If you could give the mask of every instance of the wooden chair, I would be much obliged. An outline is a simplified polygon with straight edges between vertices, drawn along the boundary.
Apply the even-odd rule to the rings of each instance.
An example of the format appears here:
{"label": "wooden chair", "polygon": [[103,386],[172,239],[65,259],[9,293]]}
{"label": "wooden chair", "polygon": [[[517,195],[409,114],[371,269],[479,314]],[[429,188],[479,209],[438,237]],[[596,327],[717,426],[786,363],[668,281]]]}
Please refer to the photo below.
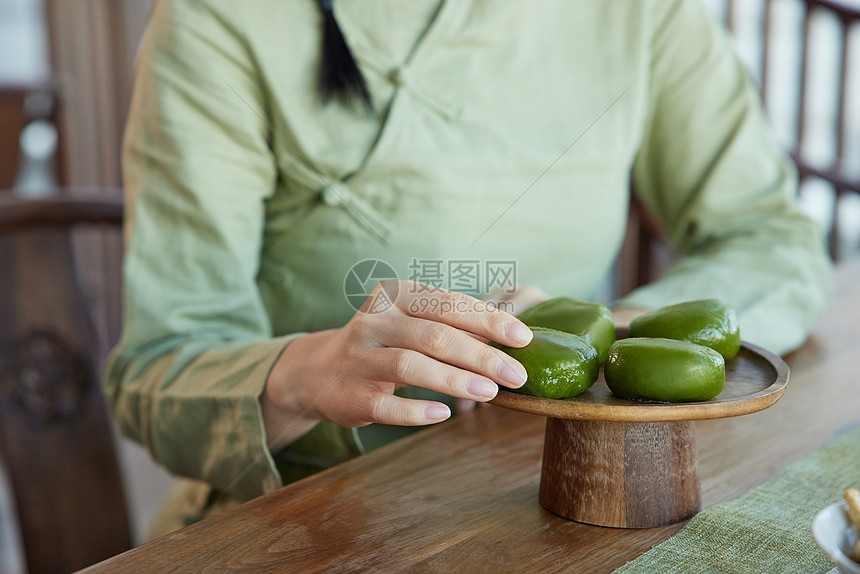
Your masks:
{"label": "wooden chair", "polygon": [[29,122],[39,119],[50,121],[56,125],[57,117],[56,113],[57,107],[58,91],[54,85],[49,84],[39,85],[0,85],[0,156],[3,160],[0,164],[0,189],[6,189],[13,186],[19,168],[20,150],[19,144],[21,132]]}
{"label": "wooden chair", "polygon": [[657,280],[677,259],[676,252],[669,242],[664,230],[648,212],[636,196],[631,196],[627,228],[615,268],[615,297],[622,297],[637,288]]}
{"label": "wooden chair", "polygon": [[0,188],[10,188],[14,183],[19,161],[19,137],[27,122],[27,116],[25,111],[24,102],[26,94],[23,90],[6,87],[0,87],[0,157],[5,158],[0,165]]}
{"label": "wooden chair", "polygon": [[[27,568],[32,573],[73,571],[131,548],[129,520],[116,454],[112,425],[97,374],[97,365],[107,344],[100,342],[85,278],[93,272],[82,267],[80,232],[112,234],[116,243],[121,233],[122,207],[120,195],[66,192],[39,199],[24,199],[0,192],[0,416],[0,451],[16,505]],[[112,288],[119,292],[118,278]]]}

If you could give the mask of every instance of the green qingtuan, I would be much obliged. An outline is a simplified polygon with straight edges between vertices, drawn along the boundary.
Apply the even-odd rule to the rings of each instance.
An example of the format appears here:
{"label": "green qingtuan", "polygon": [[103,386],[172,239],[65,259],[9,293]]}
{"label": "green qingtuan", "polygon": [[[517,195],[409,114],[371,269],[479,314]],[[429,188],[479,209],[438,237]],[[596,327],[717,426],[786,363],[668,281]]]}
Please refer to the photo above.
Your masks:
{"label": "green qingtuan", "polygon": [[611,310],[606,306],[601,304],[578,300],[567,297],[556,297],[543,302],[522,312],[518,318],[530,327],[543,327],[573,334],[582,338],[597,350],[600,364],[605,362],[609,348],[615,340],[615,328]]}
{"label": "green qingtuan", "polygon": [[528,378],[525,384],[518,389],[510,389],[521,394],[545,398],[556,399],[571,397],[585,392],[597,379],[599,370],[598,354],[594,347],[579,336],[556,330],[538,327],[532,327],[533,339],[525,348],[510,348],[491,341],[491,345],[503,351],[521,363],[526,369]]}
{"label": "green qingtuan", "polygon": [[665,339],[631,338],[618,341],[611,346],[604,370],[605,381],[614,395],[625,399],[670,402],[704,401],[715,397],[722,391],[725,384],[725,362],[723,356],[713,349],[689,342]]}
{"label": "green qingtuan", "polygon": [[717,300],[697,300],[673,305],[642,315],[631,322],[629,328],[629,337],[644,337],[676,339],[708,347],[718,352],[727,360],[736,356],[740,349],[741,343],[739,324],[734,310]]}

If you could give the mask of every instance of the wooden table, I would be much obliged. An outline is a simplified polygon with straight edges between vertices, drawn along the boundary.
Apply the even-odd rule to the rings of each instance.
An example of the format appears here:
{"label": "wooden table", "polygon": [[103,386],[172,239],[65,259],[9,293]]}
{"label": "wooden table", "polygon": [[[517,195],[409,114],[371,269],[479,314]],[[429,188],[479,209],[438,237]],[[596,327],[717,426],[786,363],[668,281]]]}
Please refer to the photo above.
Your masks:
{"label": "wooden table", "polygon": [[[625,530],[590,526],[562,519],[544,510],[537,501],[545,418],[487,406],[215,516],[92,567],[88,572],[138,572],[204,570],[242,570],[268,572],[421,570],[433,572],[532,571],[609,572],[675,534],[684,524],[644,530]],[[704,508],[737,497],[860,422],[858,337],[860,333],[860,261],[838,270],[835,303],[802,349],[787,358],[792,370],[787,392],[780,402],[763,412],[741,417],[696,423]]]}

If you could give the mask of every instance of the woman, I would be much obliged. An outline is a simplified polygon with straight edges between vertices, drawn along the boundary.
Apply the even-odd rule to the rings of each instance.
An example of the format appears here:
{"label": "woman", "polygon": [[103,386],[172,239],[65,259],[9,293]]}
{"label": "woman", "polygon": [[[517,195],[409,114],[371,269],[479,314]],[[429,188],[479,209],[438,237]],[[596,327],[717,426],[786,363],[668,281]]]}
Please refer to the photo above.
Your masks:
{"label": "woman", "polygon": [[[345,276],[362,260],[384,261],[400,279],[413,278],[420,262],[514,262],[518,285],[532,285],[551,295],[592,296],[618,252],[626,220],[630,174],[642,200],[686,257],[665,278],[632,294],[618,308],[652,308],[683,300],[716,297],[737,308],[746,338],[782,353],[800,344],[827,300],[829,271],[819,236],[795,203],[796,182],[791,166],[770,142],[755,91],[723,32],[714,25],[697,0],[593,2],[454,0],[339,0],[333,7],[308,0],[260,0],[238,4],[219,0],[160,0],[140,52],[123,159],[128,213],[124,334],[106,369],[107,387],[123,432],[147,444],[155,460],[189,481],[174,493],[153,533],[164,532],[348,458],[392,437],[400,425],[425,425],[448,418],[453,398],[486,401],[502,386],[517,387],[525,381],[523,367],[492,352],[484,339],[524,346],[531,334],[512,314],[480,308],[477,298],[392,281],[372,294],[395,302],[387,312],[356,312],[344,295]],[[456,313],[414,304],[421,296],[458,306]]]}

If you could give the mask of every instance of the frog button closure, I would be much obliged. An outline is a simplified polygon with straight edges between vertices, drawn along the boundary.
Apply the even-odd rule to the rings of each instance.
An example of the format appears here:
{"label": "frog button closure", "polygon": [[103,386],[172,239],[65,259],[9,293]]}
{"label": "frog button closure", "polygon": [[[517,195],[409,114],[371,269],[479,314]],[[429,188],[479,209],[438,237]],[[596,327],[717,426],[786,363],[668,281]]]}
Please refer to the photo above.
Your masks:
{"label": "frog button closure", "polygon": [[403,86],[407,84],[409,76],[408,68],[404,66],[394,69],[389,72],[388,77],[391,83],[396,86]]}
{"label": "frog button closure", "polygon": [[349,201],[350,189],[340,182],[332,181],[322,186],[320,190],[322,201],[327,205],[332,206],[336,206],[342,203],[342,201]]}

